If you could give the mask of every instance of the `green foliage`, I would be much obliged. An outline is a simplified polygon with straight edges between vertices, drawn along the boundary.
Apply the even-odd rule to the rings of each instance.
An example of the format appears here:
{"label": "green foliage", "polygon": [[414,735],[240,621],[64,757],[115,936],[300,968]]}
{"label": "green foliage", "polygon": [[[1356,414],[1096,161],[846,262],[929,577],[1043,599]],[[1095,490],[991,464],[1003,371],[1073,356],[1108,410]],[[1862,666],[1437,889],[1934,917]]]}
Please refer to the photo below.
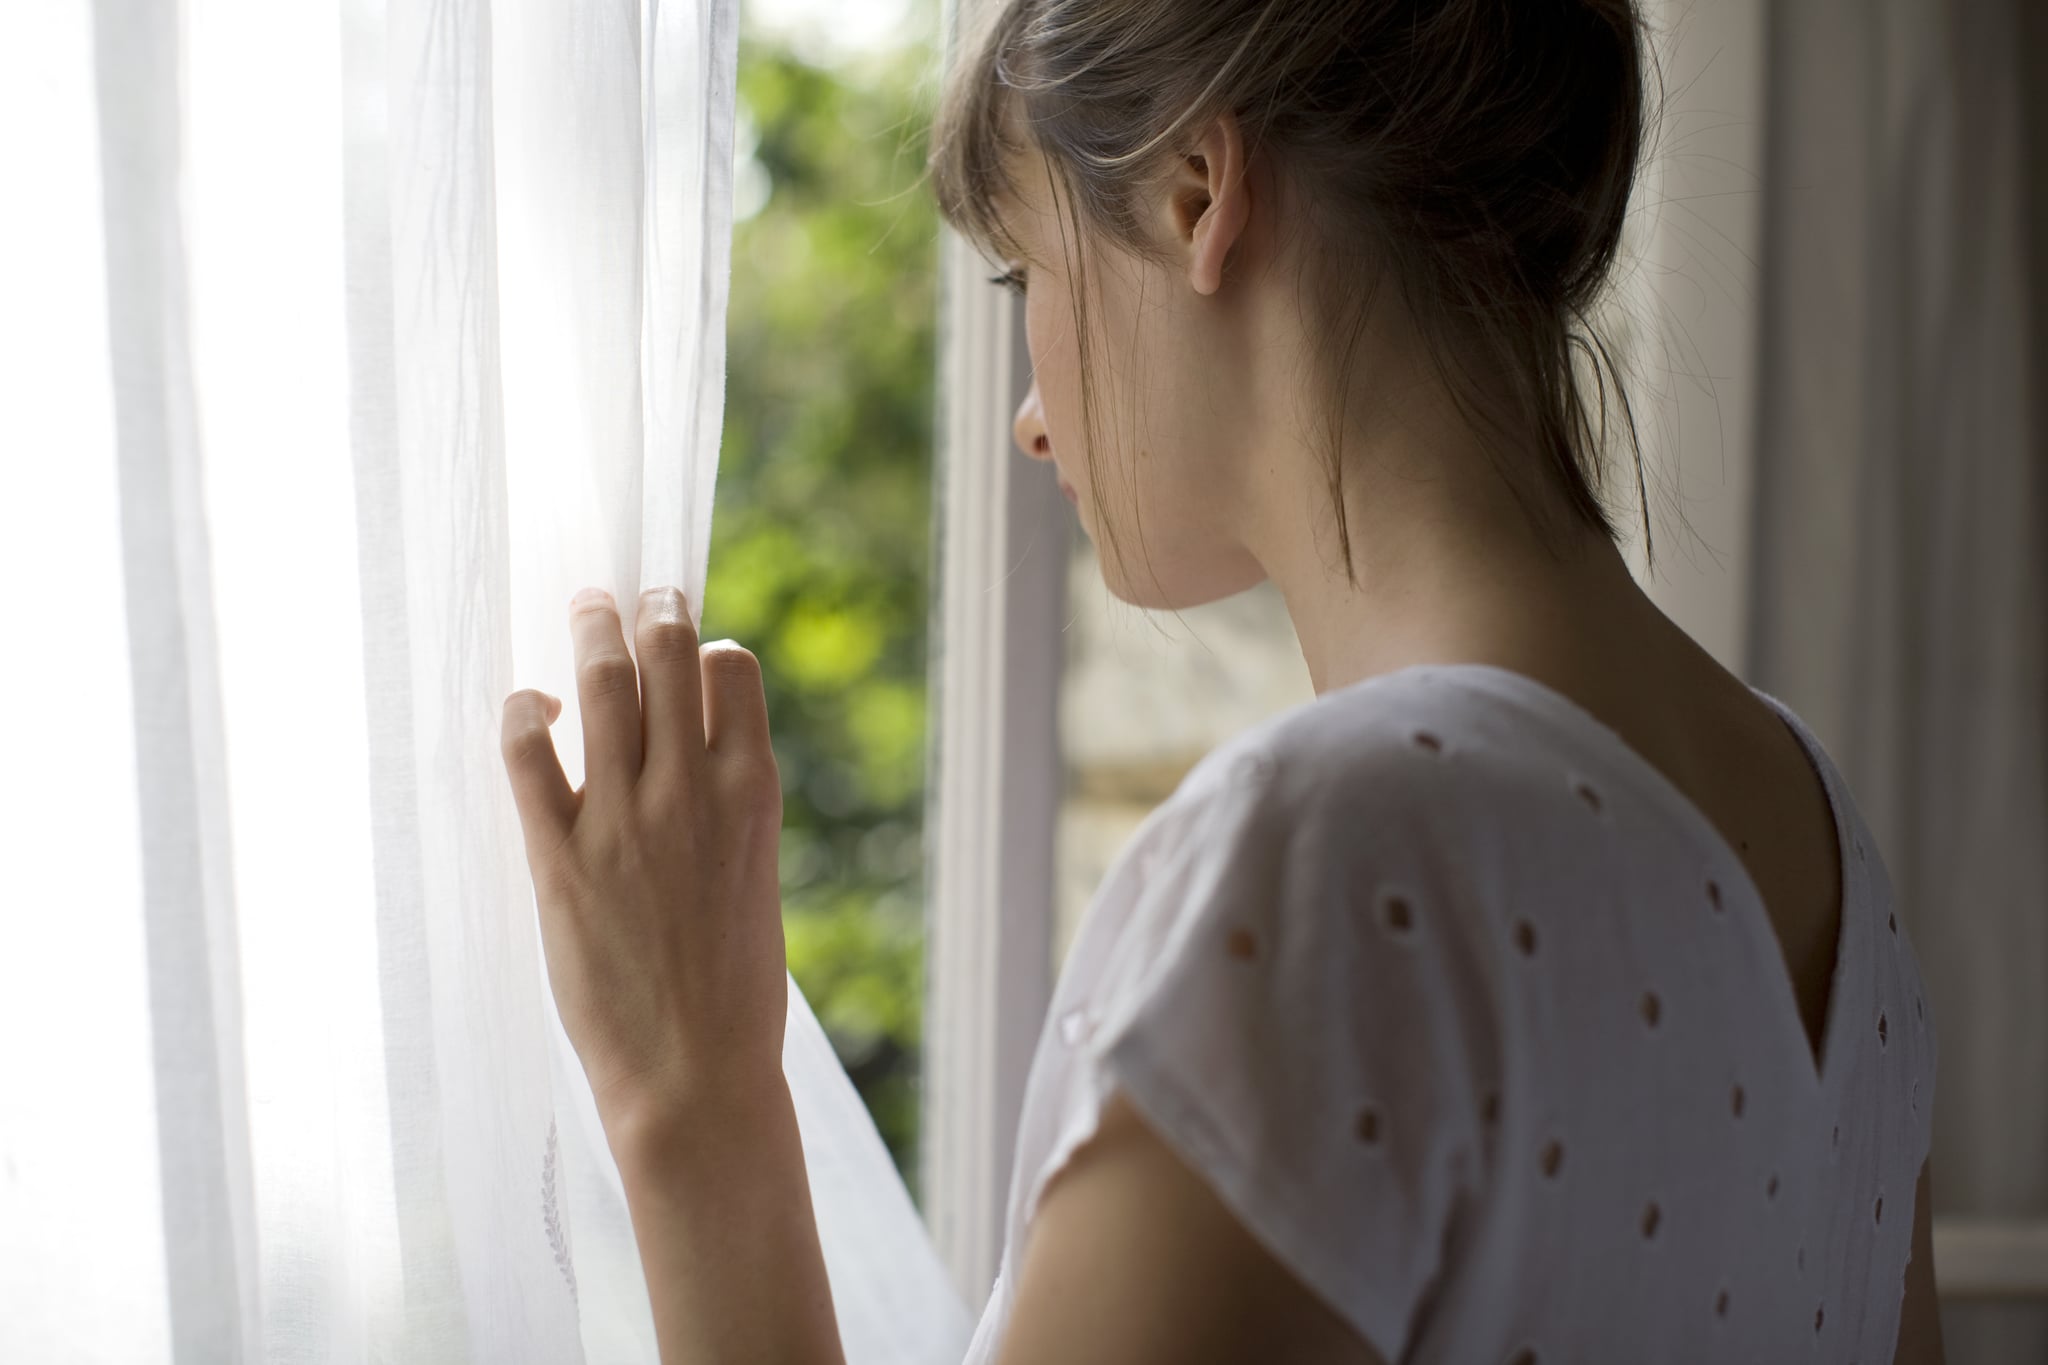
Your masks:
{"label": "green foliage", "polygon": [[906,1177],[913,1181],[922,993],[922,821],[936,317],[936,217],[922,180],[926,120],[919,103],[932,52],[922,45],[829,70],[808,64],[775,39],[743,32],[738,95],[772,189],[761,211],[735,226],[726,407],[703,638],[734,637],[761,657],[786,805],[781,864],[790,967],[824,1024]]}

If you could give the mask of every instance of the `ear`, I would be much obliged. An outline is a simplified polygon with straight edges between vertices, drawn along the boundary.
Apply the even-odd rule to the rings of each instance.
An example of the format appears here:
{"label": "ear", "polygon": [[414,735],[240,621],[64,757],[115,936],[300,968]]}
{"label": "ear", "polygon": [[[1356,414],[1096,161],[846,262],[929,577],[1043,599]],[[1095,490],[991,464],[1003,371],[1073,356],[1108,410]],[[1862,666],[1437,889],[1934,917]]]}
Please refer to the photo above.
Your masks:
{"label": "ear", "polygon": [[1185,249],[1190,283],[1199,294],[1211,295],[1220,288],[1224,266],[1231,250],[1243,236],[1250,217],[1250,187],[1245,172],[1245,150],[1240,125],[1232,112],[1225,111],[1211,124],[1195,147],[1182,154],[1172,172],[1169,188],[1169,211],[1174,239]]}

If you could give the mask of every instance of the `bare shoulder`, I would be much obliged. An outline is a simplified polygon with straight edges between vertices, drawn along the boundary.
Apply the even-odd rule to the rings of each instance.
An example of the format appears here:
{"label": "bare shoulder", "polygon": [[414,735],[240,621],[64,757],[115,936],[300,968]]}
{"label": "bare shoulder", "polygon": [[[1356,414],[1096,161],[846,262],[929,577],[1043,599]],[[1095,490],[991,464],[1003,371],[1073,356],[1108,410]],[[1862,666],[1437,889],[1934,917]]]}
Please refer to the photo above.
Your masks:
{"label": "bare shoulder", "polygon": [[1000,1365],[1090,1365],[1094,1362],[1174,1361],[1194,1365],[1247,1360],[1313,1360],[1338,1365],[1384,1365],[1381,1360],[1344,1322],[1249,1234],[1217,1196],[1119,1094],[1107,1103],[1100,1127],[1049,1186],[1034,1218]]}

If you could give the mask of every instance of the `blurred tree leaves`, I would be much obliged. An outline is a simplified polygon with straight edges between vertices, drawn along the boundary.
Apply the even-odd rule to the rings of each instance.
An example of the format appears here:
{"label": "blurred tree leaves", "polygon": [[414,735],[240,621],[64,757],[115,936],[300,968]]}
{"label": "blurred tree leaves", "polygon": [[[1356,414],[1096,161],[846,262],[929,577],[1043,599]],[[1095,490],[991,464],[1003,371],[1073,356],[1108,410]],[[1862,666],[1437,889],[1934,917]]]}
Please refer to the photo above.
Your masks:
{"label": "blurred tree leaves", "polygon": [[801,60],[787,42],[749,28],[742,35],[738,89],[742,122],[756,141],[745,177],[768,187],[760,210],[735,226],[728,332],[728,384],[702,638],[734,637],[761,658],[785,801],[782,870],[790,969],[817,1011],[913,1190],[922,991],[922,827],[938,229],[923,175],[931,48],[922,43],[820,67]]}

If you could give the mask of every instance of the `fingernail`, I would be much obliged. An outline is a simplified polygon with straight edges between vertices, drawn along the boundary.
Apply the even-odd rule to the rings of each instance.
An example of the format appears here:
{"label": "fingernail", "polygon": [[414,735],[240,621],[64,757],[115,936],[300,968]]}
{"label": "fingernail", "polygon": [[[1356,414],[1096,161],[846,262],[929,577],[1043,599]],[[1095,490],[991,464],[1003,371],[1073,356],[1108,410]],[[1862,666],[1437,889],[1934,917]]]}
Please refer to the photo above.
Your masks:
{"label": "fingernail", "polygon": [[658,619],[669,620],[680,620],[684,615],[686,604],[680,590],[672,586],[664,586],[647,589],[642,594],[642,600],[649,604]]}
{"label": "fingernail", "polygon": [[586,587],[578,592],[572,600],[572,610],[588,606],[602,604],[609,605],[612,597],[605,589],[594,587]]}

